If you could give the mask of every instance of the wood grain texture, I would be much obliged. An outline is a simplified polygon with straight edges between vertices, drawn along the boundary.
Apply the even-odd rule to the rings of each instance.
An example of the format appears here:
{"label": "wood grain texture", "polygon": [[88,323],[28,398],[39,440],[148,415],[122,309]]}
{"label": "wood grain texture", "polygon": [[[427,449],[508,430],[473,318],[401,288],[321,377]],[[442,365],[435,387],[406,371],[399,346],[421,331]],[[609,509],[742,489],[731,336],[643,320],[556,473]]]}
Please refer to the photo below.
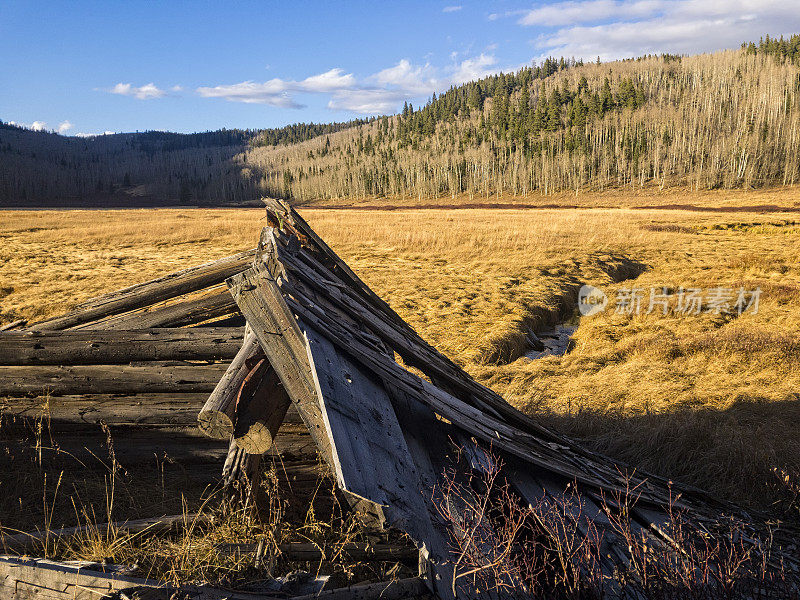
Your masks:
{"label": "wood grain texture", "polygon": [[233,358],[241,345],[243,337],[242,328],[227,328],[209,327],[203,328],[79,331],[12,331],[0,333],[0,365],[50,365],[121,364],[140,361],[194,360],[221,360]]}
{"label": "wood grain texture", "polygon": [[64,366],[0,366],[0,396],[28,396],[106,393],[132,394],[136,393],[211,392],[226,370],[225,364],[190,364],[154,362],[143,366],[119,365]]}

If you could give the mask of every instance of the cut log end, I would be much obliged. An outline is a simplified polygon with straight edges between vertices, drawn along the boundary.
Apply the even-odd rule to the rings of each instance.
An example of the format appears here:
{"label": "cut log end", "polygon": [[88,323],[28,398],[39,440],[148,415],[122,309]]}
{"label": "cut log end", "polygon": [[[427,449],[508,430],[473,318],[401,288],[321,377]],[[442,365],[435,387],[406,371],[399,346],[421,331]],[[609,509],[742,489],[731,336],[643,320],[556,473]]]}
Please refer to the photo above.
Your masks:
{"label": "cut log end", "polygon": [[204,410],[199,413],[197,418],[199,429],[207,436],[214,439],[229,439],[233,434],[234,428],[234,424],[230,417],[223,412],[214,410]]}
{"label": "cut log end", "polygon": [[249,454],[262,454],[268,452],[272,447],[274,440],[273,436],[268,426],[263,423],[257,422],[252,424],[246,433],[242,436],[235,439],[236,445]]}

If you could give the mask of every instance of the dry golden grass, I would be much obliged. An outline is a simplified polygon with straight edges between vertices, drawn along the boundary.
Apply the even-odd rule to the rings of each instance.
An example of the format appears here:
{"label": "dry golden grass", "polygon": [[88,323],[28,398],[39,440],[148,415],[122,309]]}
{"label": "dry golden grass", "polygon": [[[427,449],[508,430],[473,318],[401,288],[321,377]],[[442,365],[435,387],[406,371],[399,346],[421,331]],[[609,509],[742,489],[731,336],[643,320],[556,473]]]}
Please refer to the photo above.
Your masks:
{"label": "dry golden grass", "polygon": [[[800,470],[800,224],[800,215],[791,211],[795,196],[791,189],[749,195],[737,193],[659,195],[659,204],[731,205],[740,207],[779,203],[790,212],[715,212],[619,208],[515,210],[421,210],[375,211],[306,209],[303,214],[320,235],[423,336],[512,403],[583,439],[585,443],[643,468],[681,479],[741,502],[765,506],[778,497],[770,485],[772,467]],[[2,275],[0,306],[1,320],[50,317],[93,295],[253,246],[262,223],[260,210],[143,210],[121,211],[5,212],[0,226]],[[526,329],[571,316],[577,288],[587,282],[612,293],[623,286],[762,288],[759,312],[730,319],[708,313],[695,316],[618,315],[611,311],[581,320],[574,350],[564,356],[532,361],[522,356]],[[617,207],[652,204],[619,194]]]}

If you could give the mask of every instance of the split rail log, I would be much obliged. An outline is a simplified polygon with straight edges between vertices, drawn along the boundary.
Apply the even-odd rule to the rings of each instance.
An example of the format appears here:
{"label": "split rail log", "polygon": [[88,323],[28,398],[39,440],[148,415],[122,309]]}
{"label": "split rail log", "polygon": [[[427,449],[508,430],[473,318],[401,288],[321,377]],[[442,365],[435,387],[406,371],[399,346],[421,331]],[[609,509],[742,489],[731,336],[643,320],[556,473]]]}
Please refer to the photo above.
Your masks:
{"label": "split rail log", "polygon": [[199,324],[205,321],[239,312],[237,306],[228,292],[223,290],[218,292],[205,295],[198,298],[191,298],[179,301],[147,311],[140,311],[119,315],[100,321],[77,327],[81,330],[102,330],[107,329],[118,330],[158,328],[175,328]]}
{"label": "split rail log", "polygon": [[142,361],[194,360],[221,360],[234,358],[243,340],[242,328],[221,328],[209,327],[207,328],[111,330],[21,331],[0,333],[0,365],[86,365],[119,364]]}
{"label": "split rail log", "polygon": [[187,427],[195,425],[198,408],[205,402],[208,394],[200,393],[151,393],[123,396],[115,394],[86,394],[48,398],[15,398],[6,402],[0,401],[0,428],[6,431],[17,429],[27,430],[38,422],[43,422],[47,430],[68,432],[83,431],[96,431],[101,423],[111,426],[136,426],[145,428],[162,427]]}
{"label": "split rail log", "polygon": [[0,545],[5,551],[21,554],[37,549],[41,549],[46,545],[54,544],[63,539],[85,534],[94,538],[111,535],[128,535],[137,533],[158,534],[190,528],[210,522],[210,517],[194,513],[133,520],[121,522],[103,523],[57,529],[43,532],[6,534],[0,530]]}
{"label": "split rail log", "polygon": [[236,419],[233,433],[236,445],[250,454],[262,454],[270,450],[280,427],[292,402],[283,387],[277,374],[266,359],[262,359],[250,372],[243,383],[236,402]]}
{"label": "split rail log", "polygon": [[35,324],[30,328],[41,330],[59,330],[77,326],[118,314],[147,306],[222,283],[229,277],[247,268],[255,256],[255,248],[244,252],[166,275],[159,278],[98,297],[79,306],[76,310],[56,318]]}
{"label": "split rail log", "polygon": [[135,394],[140,393],[211,392],[225,372],[225,364],[195,365],[154,362],[142,365],[44,366],[0,366],[0,396],[13,396],[67,395],[101,393]]}
{"label": "split rail log", "polygon": [[261,358],[262,352],[255,335],[248,330],[241,347],[197,416],[198,425],[201,431],[210,437],[216,439],[229,439],[233,435],[236,404],[239,391],[253,364]]}

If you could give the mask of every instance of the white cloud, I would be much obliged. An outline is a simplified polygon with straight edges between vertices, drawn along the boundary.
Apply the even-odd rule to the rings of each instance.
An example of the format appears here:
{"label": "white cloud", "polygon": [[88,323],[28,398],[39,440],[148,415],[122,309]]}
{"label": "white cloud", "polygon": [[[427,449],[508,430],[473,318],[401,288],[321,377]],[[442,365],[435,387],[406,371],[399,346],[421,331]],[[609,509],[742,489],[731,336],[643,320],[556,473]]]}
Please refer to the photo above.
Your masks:
{"label": "white cloud", "polygon": [[288,89],[284,81],[278,78],[262,83],[248,81],[230,85],[223,85],[211,87],[199,87],[196,91],[201,97],[210,98],[219,98],[234,102],[251,103],[260,103],[282,108],[302,108],[303,106],[295,101],[288,93]]}
{"label": "white cloud", "polygon": [[334,68],[326,72],[317,75],[311,76],[298,83],[292,82],[287,82],[287,89],[309,92],[330,92],[344,89],[353,88],[356,84],[355,77],[351,74],[345,74],[343,70],[339,68]]}
{"label": "white cloud", "polygon": [[662,0],[642,0],[632,1],[596,0],[586,0],[582,1],[567,1],[538,7],[526,12],[518,22],[523,25],[532,26],[549,27],[607,20],[615,18],[631,18],[649,16],[662,8],[666,2]]}
{"label": "white cloud", "polygon": [[459,11],[462,9],[462,5],[452,5],[448,6],[445,6],[442,10],[443,13],[450,13]]}
{"label": "white cloud", "polygon": [[227,85],[197,87],[196,93],[205,98],[217,98],[235,102],[266,104],[281,108],[300,108],[304,107],[294,98],[298,94],[330,94],[328,108],[372,115],[396,112],[403,101],[425,97],[454,85],[485,76],[498,70],[495,57],[490,54],[481,54],[476,57],[466,59],[446,69],[437,69],[429,64],[415,65],[407,59],[401,59],[397,64],[360,79],[338,67],[298,81],[275,78],[263,83],[248,81]]}
{"label": "white cloud", "polygon": [[395,66],[384,69],[373,75],[368,79],[380,87],[401,90],[408,95],[415,96],[431,94],[440,85],[434,75],[434,70],[428,63],[424,65],[415,67],[406,59],[402,59]]}
{"label": "white cloud", "polygon": [[146,100],[164,97],[167,93],[151,82],[142,86],[136,87],[129,83],[119,83],[107,91],[114,94],[134,97],[138,99]]}
{"label": "white cloud", "polygon": [[59,124],[57,129],[58,133],[63,135],[64,134],[69,130],[73,128],[73,124],[70,121],[66,120]]}
{"label": "white cloud", "polygon": [[573,56],[588,59],[600,56],[603,61],[661,52],[689,54],[738,47],[743,41],[756,40],[765,33],[772,35],[788,35],[800,29],[800,14],[795,3],[782,0],[588,0],[574,1],[570,0],[536,8],[526,12],[519,21],[522,25],[536,25],[540,27],[559,27],[555,31],[541,35],[534,42],[542,52],[541,57],[549,55]]}
{"label": "white cloud", "polygon": [[40,121],[37,120],[32,123],[30,127],[33,131],[44,131],[47,127],[47,126],[46,122]]}
{"label": "white cloud", "polygon": [[499,70],[496,66],[497,60],[493,55],[481,53],[478,57],[462,61],[451,76],[450,79],[453,84],[459,84],[484,77]]}
{"label": "white cloud", "polygon": [[371,115],[392,113],[396,111],[400,102],[410,97],[401,91],[378,89],[357,89],[355,90],[344,90],[334,93],[328,104],[328,108],[334,110],[344,110],[361,114]]}

